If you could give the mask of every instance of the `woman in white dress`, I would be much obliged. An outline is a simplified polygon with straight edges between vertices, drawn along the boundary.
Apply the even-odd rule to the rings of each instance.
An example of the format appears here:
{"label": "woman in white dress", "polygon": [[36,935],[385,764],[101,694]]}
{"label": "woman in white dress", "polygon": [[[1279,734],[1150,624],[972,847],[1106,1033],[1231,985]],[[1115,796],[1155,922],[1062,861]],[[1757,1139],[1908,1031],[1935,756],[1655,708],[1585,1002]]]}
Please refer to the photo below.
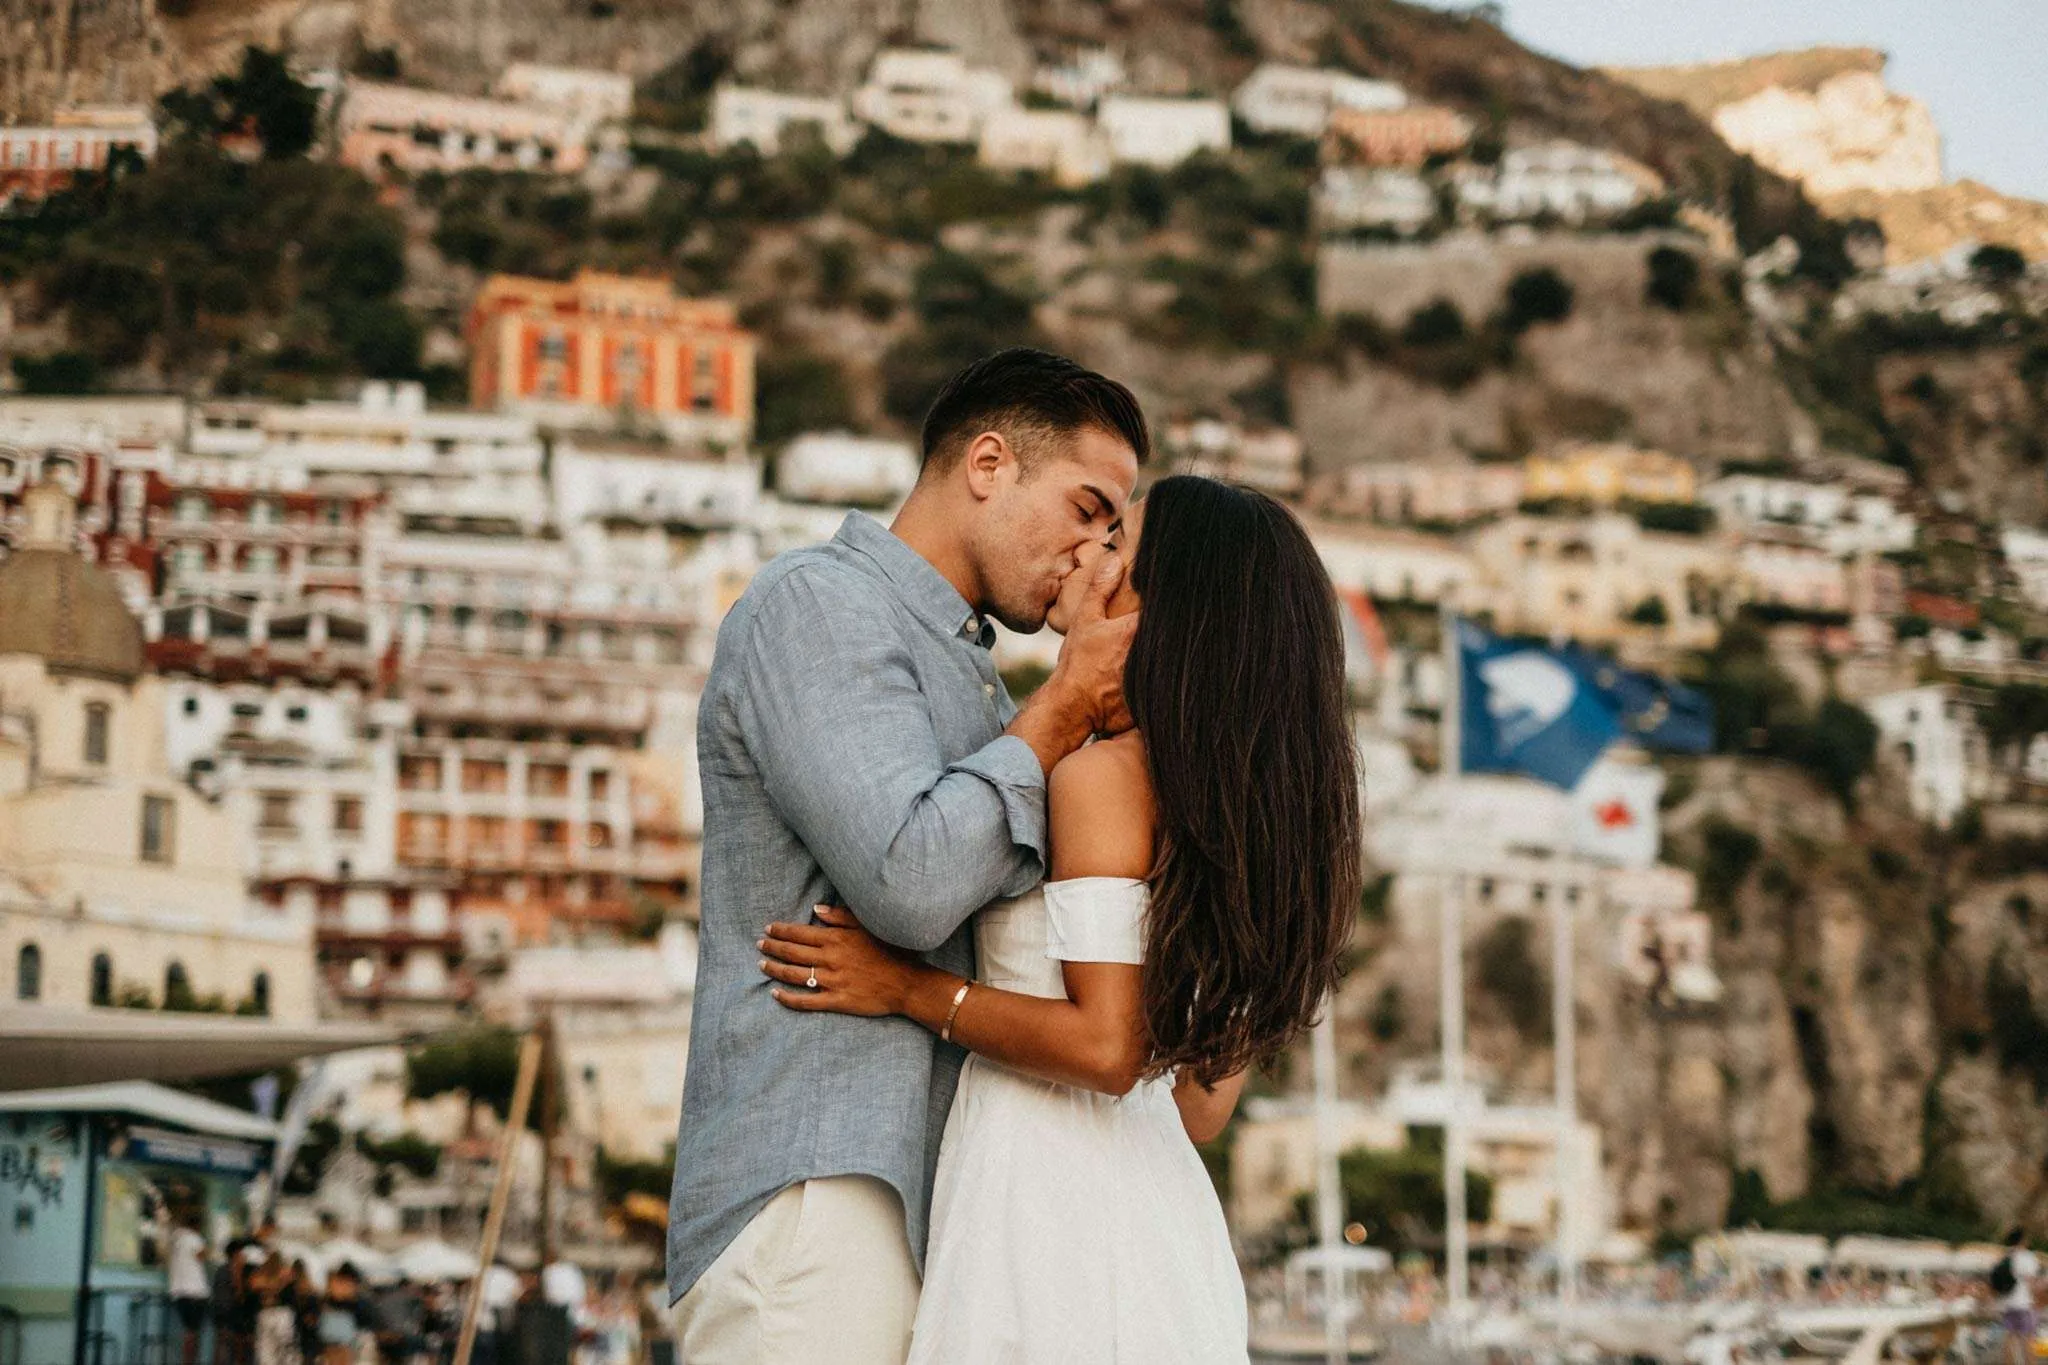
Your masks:
{"label": "woman in white dress", "polygon": [[[976,920],[979,978],[969,982],[872,939],[844,909],[820,908],[820,924],[770,926],[762,967],[789,1008],[908,1017],[970,1050],[939,1152],[923,1290],[909,1358],[914,1365],[1200,1365],[1247,1360],[1246,1299],[1219,1203],[1194,1145],[1222,1132],[1250,1067],[1271,1059],[1311,1022],[1332,980],[1359,901],[1360,809],[1343,689],[1343,640],[1333,588],[1303,529],[1277,501],[1213,480],[1180,476],[1161,480],[1125,524],[1133,566],[1108,615],[1142,610],[1125,675],[1132,730],[1086,747],[1057,766],[1049,783],[1051,878],[1038,892],[987,908]],[[1062,629],[1083,606],[1086,565],[1049,619]]]}

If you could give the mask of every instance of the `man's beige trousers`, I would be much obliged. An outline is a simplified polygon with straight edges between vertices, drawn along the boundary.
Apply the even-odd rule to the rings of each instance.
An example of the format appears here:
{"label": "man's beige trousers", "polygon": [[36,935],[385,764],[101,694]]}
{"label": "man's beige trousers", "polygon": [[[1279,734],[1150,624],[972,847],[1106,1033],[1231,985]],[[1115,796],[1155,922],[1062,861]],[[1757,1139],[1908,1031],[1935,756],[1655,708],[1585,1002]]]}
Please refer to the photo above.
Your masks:
{"label": "man's beige trousers", "polygon": [[836,1365],[902,1365],[908,1353],[919,1288],[899,1197],[886,1183],[861,1175],[808,1180],[783,1190],[767,1203],[677,1304],[674,1311],[682,1365],[784,1365],[829,1361]]}

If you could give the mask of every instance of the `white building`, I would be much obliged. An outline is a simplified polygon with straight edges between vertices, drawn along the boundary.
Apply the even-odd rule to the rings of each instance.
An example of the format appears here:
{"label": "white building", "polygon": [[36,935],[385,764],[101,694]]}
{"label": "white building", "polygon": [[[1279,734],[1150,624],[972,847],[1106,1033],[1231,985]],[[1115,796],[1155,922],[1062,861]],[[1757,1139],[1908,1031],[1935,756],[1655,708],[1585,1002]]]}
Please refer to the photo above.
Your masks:
{"label": "white building", "polygon": [[1520,504],[1525,484],[1524,469],[1518,464],[1465,461],[1444,465],[1394,461],[1354,464],[1318,480],[1311,496],[1312,506],[1334,514],[1365,517],[1378,522],[1400,524],[1431,523],[1462,524],[1484,516],[1513,511]]}
{"label": "white building", "polygon": [[1276,427],[1246,428],[1209,417],[1169,422],[1159,431],[1160,446],[1177,471],[1245,484],[1278,496],[1291,497],[1300,492],[1303,484],[1303,443],[1290,429]]}
{"label": "white building", "polygon": [[546,105],[518,101],[479,98],[399,85],[351,80],[340,104],[336,123],[341,162],[370,172],[387,163],[407,171],[484,169],[577,172],[589,159],[592,125],[588,118]]}
{"label": "white building", "polygon": [[1701,497],[1728,526],[1745,531],[1768,523],[1798,528],[1829,553],[1845,558],[1862,553],[1885,554],[1912,549],[1917,535],[1917,520],[1884,494],[1860,492],[1848,486],[1752,474],[1735,474],[1713,481],[1702,490]]}
{"label": "white building", "polygon": [[1043,110],[1009,107],[990,112],[983,121],[978,156],[980,163],[995,170],[1034,172],[1048,177],[1061,186],[1073,187],[1092,183],[1108,175],[1111,159],[1109,145],[1097,127],[1084,114],[1066,110]]}
{"label": "white building", "polygon": [[[1498,628],[1593,641],[1613,640],[1636,627],[1655,629],[1677,643],[1705,647],[1717,636],[1721,615],[1734,606],[1746,561],[1734,561],[1723,538],[1645,531],[1631,515],[1604,513],[1585,517],[1507,516],[1475,529],[1465,539],[1479,571],[1466,607],[1490,611]],[[1788,601],[1812,606],[1810,585],[1797,578],[1771,578]],[[1846,603],[1846,580],[1838,563],[1821,557],[1832,569],[1831,585]]]}
{"label": "white building", "polygon": [[1334,68],[1314,69],[1269,62],[1260,65],[1237,89],[1232,98],[1233,111],[1256,132],[1320,138],[1334,109],[1392,110],[1407,105],[1406,94],[1398,84],[1365,78]]}
{"label": "white building", "polygon": [[1616,216],[1639,204],[1655,190],[1653,174],[1610,151],[1559,141],[1507,150],[1496,168],[1467,167],[1453,181],[1462,209],[1506,223],[1550,215],[1572,224]]}
{"label": "white building", "polygon": [[907,495],[918,479],[920,464],[916,450],[908,443],[885,438],[862,437],[846,432],[807,433],[793,440],[775,462],[776,489],[782,497],[808,503],[878,507],[890,505]]}
{"label": "white building", "polygon": [[245,892],[241,831],[229,815],[188,787],[165,758],[163,680],[146,671],[141,633],[109,575],[77,555],[72,495],[48,483],[29,490],[30,534],[0,568],[0,970],[14,969],[14,1000],[76,1009],[134,1002],[188,1008],[209,1002],[298,1023],[315,1018],[312,927],[306,919],[259,904]]}
{"label": "white building", "polygon": [[[1559,1122],[1548,1104],[1491,1104],[1482,1086],[1468,1083],[1463,1102],[1469,1169],[1493,1182],[1493,1203],[1489,1222],[1475,1230],[1482,1242],[1534,1249],[1552,1241],[1559,1211],[1555,1200]],[[1312,1103],[1304,1099],[1251,1099],[1232,1151],[1232,1223],[1239,1235],[1272,1230],[1292,1217],[1300,1195],[1313,1189],[1317,1162],[1317,1125]],[[1398,1152],[1408,1145],[1411,1129],[1441,1128],[1450,1114],[1450,1092],[1440,1079],[1411,1070],[1398,1074],[1385,1096],[1374,1104],[1338,1103],[1335,1116],[1339,1149]],[[1571,1127],[1566,1150],[1567,1176],[1577,1197],[1562,1209],[1566,1245],[1584,1259],[1612,1229],[1613,1201],[1602,1167],[1602,1142],[1598,1126],[1582,1118]]]}
{"label": "white building", "polygon": [[2008,527],[2001,532],[2001,544],[2008,567],[2013,574],[2022,595],[2029,603],[2039,608],[2048,608],[2048,532],[2032,528]]}
{"label": "white building", "polygon": [[748,523],[761,489],[762,472],[758,460],[710,459],[666,447],[565,437],[558,440],[549,471],[555,521],[564,528],[585,521],[625,521],[637,524],[687,527],[696,530],[728,529]]}
{"label": "white building", "polygon": [[538,530],[548,518],[547,489],[541,477],[543,447],[532,417],[427,407],[421,385],[375,381],[364,384],[356,402],[254,403],[225,400],[198,404],[193,412],[189,443],[194,454],[259,460],[276,470],[298,470],[316,486],[383,489],[398,512],[433,516],[446,522],[481,521]]}
{"label": "white building", "polygon": [[1091,110],[1103,95],[1122,87],[1128,78],[1122,60],[1108,49],[1092,48],[1077,51],[1067,61],[1037,67],[1031,78],[1031,89],[1062,104],[1081,110]]}
{"label": "white building", "polygon": [[1764,525],[1754,528],[1735,552],[1742,595],[1750,601],[1807,611],[1847,613],[1852,609],[1851,575],[1843,562],[1827,551],[1807,543],[1798,533]]}
{"label": "white building", "polygon": [[1884,752],[1896,759],[1909,775],[1908,796],[1914,815],[1946,829],[1964,809],[1993,795],[1992,769],[1986,740],[1972,710],[1951,685],[1937,684],[1867,698],[1862,705],[1877,726]]}
{"label": "white building", "polygon": [[501,99],[544,106],[565,112],[591,124],[626,121],[631,116],[633,105],[633,81],[629,75],[595,69],[515,62],[503,71],[494,86],[494,93]]}
{"label": "white building", "polygon": [[848,155],[859,142],[862,129],[850,116],[844,99],[803,95],[723,83],[714,90],[707,132],[715,149],[725,152],[745,143],[768,157],[780,153],[791,134],[811,135],[836,156]]}
{"label": "white building", "polygon": [[1432,223],[1439,211],[1437,193],[1420,174],[1397,168],[1333,166],[1323,169],[1313,193],[1314,215],[1319,228],[1326,232],[1378,228],[1389,229],[1409,235]]}
{"label": "white building", "polygon": [[1477,579],[1478,567],[1468,553],[1448,539],[1397,529],[1311,521],[1308,525],[1310,535],[1337,588],[1357,591],[1377,600],[1427,603],[1454,608],[1466,602]]}
{"label": "white building", "polygon": [[552,1014],[562,1066],[567,1127],[615,1157],[658,1160],[674,1137],[690,1045],[690,1012],[697,967],[697,937],[686,924],[669,923],[654,942],[645,944],[534,947],[513,952],[503,978],[492,990],[494,1011],[515,1022],[528,1021],[544,1010]]}
{"label": "white building", "polygon": [[1102,98],[1097,110],[1098,123],[1109,139],[1114,161],[1169,168],[1202,151],[1227,151],[1231,145],[1230,112],[1220,100],[1160,98],[1112,95]]}
{"label": "white building", "polygon": [[896,137],[915,142],[969,144],[977,142],[987,116],[1014,103],[1012,84],[1001,72],[969,66],[959,53],[942,49],[885,49],[876,55],[866,82],[854,92],[851,102],[854,116]]}

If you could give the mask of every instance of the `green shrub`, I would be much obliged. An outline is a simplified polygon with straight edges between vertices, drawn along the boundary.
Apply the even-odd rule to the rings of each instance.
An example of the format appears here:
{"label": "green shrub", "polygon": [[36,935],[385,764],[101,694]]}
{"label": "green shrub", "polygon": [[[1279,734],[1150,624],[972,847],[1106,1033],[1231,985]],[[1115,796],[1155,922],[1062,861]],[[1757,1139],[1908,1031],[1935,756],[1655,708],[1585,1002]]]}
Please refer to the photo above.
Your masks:
{"label": "green shrub", "polygon": [[1646,258],[1648,276],[1645,288],[1646,300],[1674,312],[1686,311],[1698,300],[1701,271],[1697,258],[1690,253],[1667,245],[1659,245],[1650,250]]}
{"label": "green shrub", "polygon": [[410,1131],[406,1131],[386,1140],[378,1141],[366,1133],[358,1133],[354,1142],[358,1152],[380,1167],[400,1166],[420,1179],[431,1179],[438,1170],[443,1149]]}
{"label": "green shrub", "polygon": [[601,1146],[597,1149],[595,1163],[597,1182],[606,1204],[618,1204],[630,1193],[646,1194],[666,1201],[670,1193],[674,1164],[673,1146],[661,1159],[652,1161],[614,1157]]}
{"label": "green shrub", "polygon": [[2028,269],[2026,257],[2019,251],[2007,245],[1993,243],[1980,246],[1970,255],[1969,266],[1972,274],[1985,283],[1998,288],[2009,287],[2024,278]]}
{"label": "green shrub", "polygon": [[1478,984],[1499,1002],[1513,1025],[1524,1038],[1538,1040],[1549,1037],[1551,1022],[1550,990],[1547,973],[1539,966],[1534,949],[1534,932],[1529,919],[1508,916],[1497,921],[1477,942],[1474,955]]}
{"label": "green shrub", "polygon": [[1700,899],[1706,906],[1732,907],[1737,893],[1762,854],[1762,842],[1756,834],[1719,816],[1713,816],[1702,824],[1702,858],[1698,873]]}
{"label": "green shrub", "polygon": [[1400,339],[1407,345],[1419,347],[1443,346],[1463,341],[1469,333],[1466,320],[1455,304],[1447,299],[1439,298],[1416,309],[1403,326]]}
{"label": "green shrub", "polygon": [[1717,522],[1713,507],[1703,504],[1665,503],[1634,503],[1626,507],[1643,530],[1688,535],[1703,535],[1711,531]]}
{"label": "green shrub", "polygon": [[757,364],[756,435],[763,444],[776,446],[806,432],[841,429],[852,424],[852,400],[843,372],[835,361],[790,345],[765,349]]}
{"label": "green shrub", "polygon": [[[1445,1162],[1440,1143],[1431,1146],[1411,1140],[1409,1148],[1391,1153],[1358,1148],[1342,1152],[1338,1161],[1344,1220],[1365,1226],[1369,1243],[1396,1252],[1428,1249],[1442,1240],[1445,1212]],[[1469,1220],[1483,1224],[1491,1219],[1493,1188],[1490,1178],[1468,1169],[1466,1184],[1466,1206]],[[1296,1202],[1297,1220],[1307,1225],[1312,1219],[1312,1195],[1302,1194]]]}
{"label": "green shrub", "polygon": [[88,394],[99,386],[99,365],[92,356],[78,351],[61,350],[45,355],[17,355],[12,358],[11,365],[22,392],[32,395]]}
{"label": "green shrub", "polygon": [[407,1096],[421,1100],[457,1091],[491,1107],[501,1119],[507,1116],[518,1072],[519,1037],[509,1027],[481,1026],[443,1035],[407,1053]]}
{"label": "green shrub", "polygon": [[1514,277],[1507,290],[1503,315],[1505,325],[1511,333],[1519,333],[1536,324],[1558,322],[1569,316],[1574,305],[1575,293],[1573,286],[1551,267],[1543,266],[1526,270]]}
{"label": "green shrub", "polygon": [[1662,598],[1655,595],[1646,597],[1626,614],[1630,622],[1655,628],[1660,628],[1669,624],[1669,613]]}

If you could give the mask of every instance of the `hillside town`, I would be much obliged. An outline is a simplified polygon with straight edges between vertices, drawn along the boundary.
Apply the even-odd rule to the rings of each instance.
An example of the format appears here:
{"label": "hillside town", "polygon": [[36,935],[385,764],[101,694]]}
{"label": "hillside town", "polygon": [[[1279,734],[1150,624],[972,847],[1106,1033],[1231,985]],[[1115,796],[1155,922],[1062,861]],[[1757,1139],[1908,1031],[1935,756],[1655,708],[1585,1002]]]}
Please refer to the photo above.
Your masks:
{"label": "hillside town", "polygon": [[[276,1202],[277,1234],[292,1245],[346,1244],[363,1264],[481,1235],[505,1110],[481,1054],[544,1028],[554,1121],[519,1137],[507,1259],[563,1258],[629,1285],[655,1277],[689,1042],[702,819],[696,715],[720,620],[770,558],[829,537],[847,514],[888,519],[919,476],[913,403],[879,390],[815,407],[787,400],[793,363],[825,351],[749,286],[714,291],[606,254],[594,243],[570,268],[448,268],[415,279],[415,364],[285,389],[219,382],[139,392],[101,379],[67,385],[50,321],[11,316],[14,383],[0,389],[0,982],[13,1009],[236,1016],[381,1030],[388,1041],[302,1068],[313,1126]],[[1374,877],[1337,1004],[1345,1160],[1394,1166],[1432,1153],[1455,1104],[1486,1192],[1469,1236],[1509,1266],[1555,1252],[1628,1284],[1675,1244],[1799,1204],[1836,1162],[1860,1190],[1928,1188],[1942,1108],[1976,1122],[1965,1192],[1914,1234],[1961,1245],[2048,1213],[2048,1142],[1983,1095],[2042,1074],[2023,1044],[2048,1029],[2048,982],[2024,962],[2048,821],[2048,494],[1918,465],[1825,420],[1533,418],[1509,441],[1442,406],[1381,447],[1370,402],[1150,397],[1157,452],[1144,477],[1197,472],[1273,493],[1298,511],[1340,592]],[[1287,232],[1343,373],[1365,356],[1415,391],[1481,392],[1551,329],[1609,308],[1698,333],[1804,328],[1801,246],[1787,236],[1745,252],[1732,219],[1637,159],[1332,66],[1261,60],[1228,91],[1162,89],[1126,51],[1080,46],[1018,78],[946,47],[885,45],[845,91],[708,81],[698,130],[653,125],[629,75],[514,61],[481,93],[423,87],[377,69],[300,68],[311,161],[348,169],[452,257],[447,187],[542,182],[651,211],[648,181],[671,160],[854,167],[907,143],[1070,201],[1258,155],[1308,210]],[[1677,757],[1624,741],[1571,793],[1445,765],[1446,633],[1456,619],[1688,682],[1715,703],[1712,753]],[[1925,896],[1993,980],[2017,981],[1952,1060],[1923,1038],[1903,1079],[1812,1059],[1884,1025],[1894,963],[1851,897]],[[1888,260],[1881,233],[1831,295],[1834,317],[2032,337],[2048,311],[2048,268],[1994,242]],[[1305,1243],[1319,1122],[1301,1076],[1264,1077],[1212,1160],[1242,1255],[1264,1266]],[[0,221],[25,220],[172,153],[164,109],[81,102],[0,131]],[[1460,1092],[1434,1063],[1435,969],[1447,898],[1460,895],[1474,972],[1473,1061]],[[1588,1058],[1570,1118],[1553,1109],[1547,936],[1560,924],[1578,973],[1568,1012]],[[995,651],[1013,697],[1044,680],[1059,640],[1003,635]],[[942,239],[963,254],[1038,230],[960,215]],[[211,135],[229,159],[264,161],[266,128],[252,116]],[[1790,944],[1803,913],[1858,941],[1840,957]],[[1079,227],[1016,248],[1041,260],[1081,251]],[[1411,1220],[1373,1233],[1425,1252],[1442,1237]],[[25,1107],[0,1107],[0,1152],[24,1141]],[[1078,255],[1059,289],[1086,292]]]}

